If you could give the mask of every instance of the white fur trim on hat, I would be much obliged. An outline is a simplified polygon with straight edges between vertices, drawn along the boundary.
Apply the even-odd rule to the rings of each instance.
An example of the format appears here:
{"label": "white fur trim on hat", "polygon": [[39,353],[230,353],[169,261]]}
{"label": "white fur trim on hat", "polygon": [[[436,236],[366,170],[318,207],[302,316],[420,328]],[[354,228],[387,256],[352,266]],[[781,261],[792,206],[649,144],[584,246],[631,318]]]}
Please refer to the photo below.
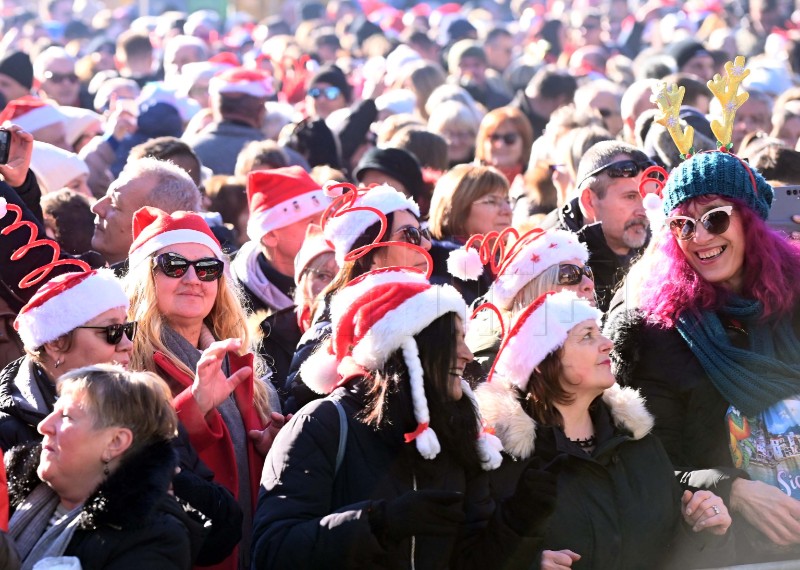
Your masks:
{"label": "white fur trim on hat", "polygon": [[34,140],[30,168],[34,173],[43,194],[51,193],[61,189],[80,176],[89,173],[89,169],[85,162],[76,154],[62,149],[50,144]]}
{"label": "white fur trim on hat", "polygon": [[461,386],[463,395],[469,399],[478,414],[478,423],[479,435],[476,446],[482,468],[487,471],[496,469],[502,464],[502,442],[493,434],[488,433],[484,430],[480,416],[479,407],[474,394],[468,382],[462,379]]}
{"label": "white fur trim on hat", "polygon": [[389,283],[428,283],[424,274],[401,269],[391,270],[371,273],[366,274],[356,282],[349,284],[334,295],[330,304],[330,314],[332,321],[337,321],[346,310],[359,298],[368,291],[379,285]]}
{"label": "white fur trim on hat", "polygon": [[120,282],[109,269],[98,269],[95,275],[91,275],[82,281],[58,294],[41,305],[27,311],[23,310],[16,319],[16,327],[25,348],[32,350],[52,341],[86,323],[97,316],[113,308],[121,307],[128,311],[129,301]]}
{"label": "white fur trim on hat", "polygon": [[589,256],[587,246],[579,241],[574,233],[562,230],[550,230],[517,249],[513,253],[501,267],[498,275],[490,289],[490,297],[499,307],[510,308],[514,298],[528,283],[550,267],[576,258],[585,264]]}
{"label": "white fur trim on hat", "polygon": [[[345,257],[351,250],[355,241],[363,234],[366,229],[379,221],[378,216],[373,212],[362,210],[352,210],[348,205],[347,209],[340,210],[340,215],[327,220],[323,230],[326,238],[334,245],[337,263],[341,266],[345,263]],[[392,187],[384,184],[373,188],[357,199],[353,208],[368,207],[377,209],[385,215],[396,211],[409,210],[419,219],[420,211],[418,206],[412,198],[406,196]],[[387,234],[392,228],[386,228]]]}
{"label": "white fur trim on hat", "polygon": [[531,373],[543,361],[547,355],[561,347],[566,340],[570,331],[575,325],[590,319],[598,321],[603,317],[601,312],[571,291],[566,290],[548,296],[542,305],[534,310],[523,312],[512,324],[508,337],[501,347],[494,365],[494,373],[523,390],[526,389]]}
{"label": "white fur trim on hat", "polygon": [[35,108],[28,112],[13,119],[13,123],[30,132],[61,122],[62,124],[67,118],[52,105],[46,105]]}
{"label": "white fur trim on hat", "polygon": [[300,367],[299,372],[303,382],[306,386],[316,393],[322,395],[330,394],[334,390],[338,384],[339,376],[337,368],[339,363],[335,355],[330,352],[330,337],[322,341],[314,351]]}
{"label": "white fur trim on hat", "polygon": [[253,242],[260,242],[261,238],[268,232],[285,227],[309,217],[314,214],[322,213],[330,204],[331,200],[321,189],[305,193],[287,200],[267,209],[251,213],[247,225],[247,235]]}
{"label": "white fur trim on hat", "polygon": [[215,256],[224,260],[224,256],[218,244],[210,237],[206,234],[202,232],[189,229],[180,229],[165,232],[158,234],[147,241],[129,255],[129,266],[131,270],[151,255],[160,249],[172,245],[182,243],[198,243],[206,246],[211,249]]}

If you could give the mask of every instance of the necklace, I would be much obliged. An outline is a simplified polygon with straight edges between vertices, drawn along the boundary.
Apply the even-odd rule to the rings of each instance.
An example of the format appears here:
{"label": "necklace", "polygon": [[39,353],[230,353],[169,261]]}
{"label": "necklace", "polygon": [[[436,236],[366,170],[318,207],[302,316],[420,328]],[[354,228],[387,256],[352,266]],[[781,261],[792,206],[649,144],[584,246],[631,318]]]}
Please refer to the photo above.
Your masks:
{"label": "necklace", "polygon": [[595,447],[597,440],[595,434],[589,437],[584,439],[570,439],[570,441],[576,444],[583,449],[590,449]]}

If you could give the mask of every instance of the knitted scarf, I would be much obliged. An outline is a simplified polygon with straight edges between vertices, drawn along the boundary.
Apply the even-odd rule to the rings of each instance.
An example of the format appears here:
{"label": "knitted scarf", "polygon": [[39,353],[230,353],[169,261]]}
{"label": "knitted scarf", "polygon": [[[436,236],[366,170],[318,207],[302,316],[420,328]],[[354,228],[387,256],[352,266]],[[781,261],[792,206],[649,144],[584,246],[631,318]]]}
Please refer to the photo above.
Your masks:
{"label": "knitted scarf", "polygon": [[678,318],[677,328],[717,389],[725,399],[748,417],[753,417],[781,400],[800,394],[800,342],[794,332],[790,318],[786,316],[777,321],[764,322],[760,320],[763,309],[761,302],[734,297],[718,312],[743,323],[748,333],[750,349],[746,350],[733,346],[717,314],[713,312],[704,312],[699,316],[686,312]]}

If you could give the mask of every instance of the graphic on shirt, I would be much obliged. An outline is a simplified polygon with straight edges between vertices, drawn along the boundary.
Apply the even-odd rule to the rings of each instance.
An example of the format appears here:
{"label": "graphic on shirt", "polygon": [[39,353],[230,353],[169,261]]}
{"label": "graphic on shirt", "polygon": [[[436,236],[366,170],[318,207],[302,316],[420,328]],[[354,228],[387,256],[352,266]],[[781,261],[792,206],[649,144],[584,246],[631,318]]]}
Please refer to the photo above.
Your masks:
{"label": "graphic on shirt", "polygon": [[726,417],[730,438],[730,448],[734,466],[745,470],[753,479],[765,482],[778,488],[788,495],[800,499],[800,397],[782,400],[755,417],[746,417],[733,406],[729,407]]}

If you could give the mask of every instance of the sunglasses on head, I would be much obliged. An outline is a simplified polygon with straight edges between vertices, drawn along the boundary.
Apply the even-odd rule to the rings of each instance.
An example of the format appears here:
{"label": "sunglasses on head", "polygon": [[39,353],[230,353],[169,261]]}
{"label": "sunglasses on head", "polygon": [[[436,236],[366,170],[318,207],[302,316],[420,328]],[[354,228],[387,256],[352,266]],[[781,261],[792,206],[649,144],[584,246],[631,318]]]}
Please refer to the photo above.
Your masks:
{"label": "sunglasses on head", "polygon": [[518,141],[519,135],[516,133],[508,132],[510,133],[500,134],[496,133],[489,136],[492,143],[502,141],[506,145],[512,145]]}
{"label": "sunglasses on head", "polygon": [[590,280],[594,281],[592,269],[588,265],[580,266],[573,264],[559,264],[558,284],[564,286],[571,286],[580,284],[584,275]]}
{"label": "sunglasses on head", "polygon": [[224,262],[214,257],[207,257],[191,261],[176,253],[168,252],[156,256],[153,260],[153,267],[159,269],[167,276],[173,278],[181,278],[186,274],[190,266],[194,266],[197,277],[200,281],[208,282],[218,280],[222,276],[224,269]]}
{"label": "sunglasses on head", "polygon": [[423,238],[428,241],[431,241],[431,235],[429,229],[425,228],[418,228],[414,226],[404,226],[393,233],[403,233],[404,241],[416,246],[420,246]]}
{"label": "sunglasses on head", "polygon": [[67,81],[71,83],[77,82],[79,77],[74,73],[59,73],[47,71],[43,74],[45,79],[51,81],[55,83],[61,83]]}
{"label": "sunglasses on head", "polygon": [[330,101],[334,100],[341,95],[341,90],[337,87],[333,86],[323,87],[325,88],[314,87],[310,88],[307,93],[311,97],[316,99],[324,95],[326,99]]}
{"label": "sunglasses on head", "polygon": [[705,213],[698,219],[687,216],[680,215],[668,217],[669,229],[675,238],[681,240],[689,240],[693,238],[696,232],[697,223],[702,224],[704,228],[708,233],[716,235],[724,233],[729,227],[733,206],[720,206],[712,209]]}
{"label": "sunglasses on head", "polygon": [[631,159],[616,161],[603,166],[592,171],[585,176],[578,185],[579,187],[588,179],[604,172],[611,178],[631,178],[635,177],[641,172],[652,166],[656,166],[656,163],[650,160],[638,161]]}
{"label": "sunglasses on head", "polygon": [[122,339],[123,332],[130,341],[133,341],[137,328],[137,322],[128,322],[123,324],[113,324],[105,326],[80,326],[75,328],[99,330],[105,331],[106,337],[106,342],[111,345],[117,345]]}

